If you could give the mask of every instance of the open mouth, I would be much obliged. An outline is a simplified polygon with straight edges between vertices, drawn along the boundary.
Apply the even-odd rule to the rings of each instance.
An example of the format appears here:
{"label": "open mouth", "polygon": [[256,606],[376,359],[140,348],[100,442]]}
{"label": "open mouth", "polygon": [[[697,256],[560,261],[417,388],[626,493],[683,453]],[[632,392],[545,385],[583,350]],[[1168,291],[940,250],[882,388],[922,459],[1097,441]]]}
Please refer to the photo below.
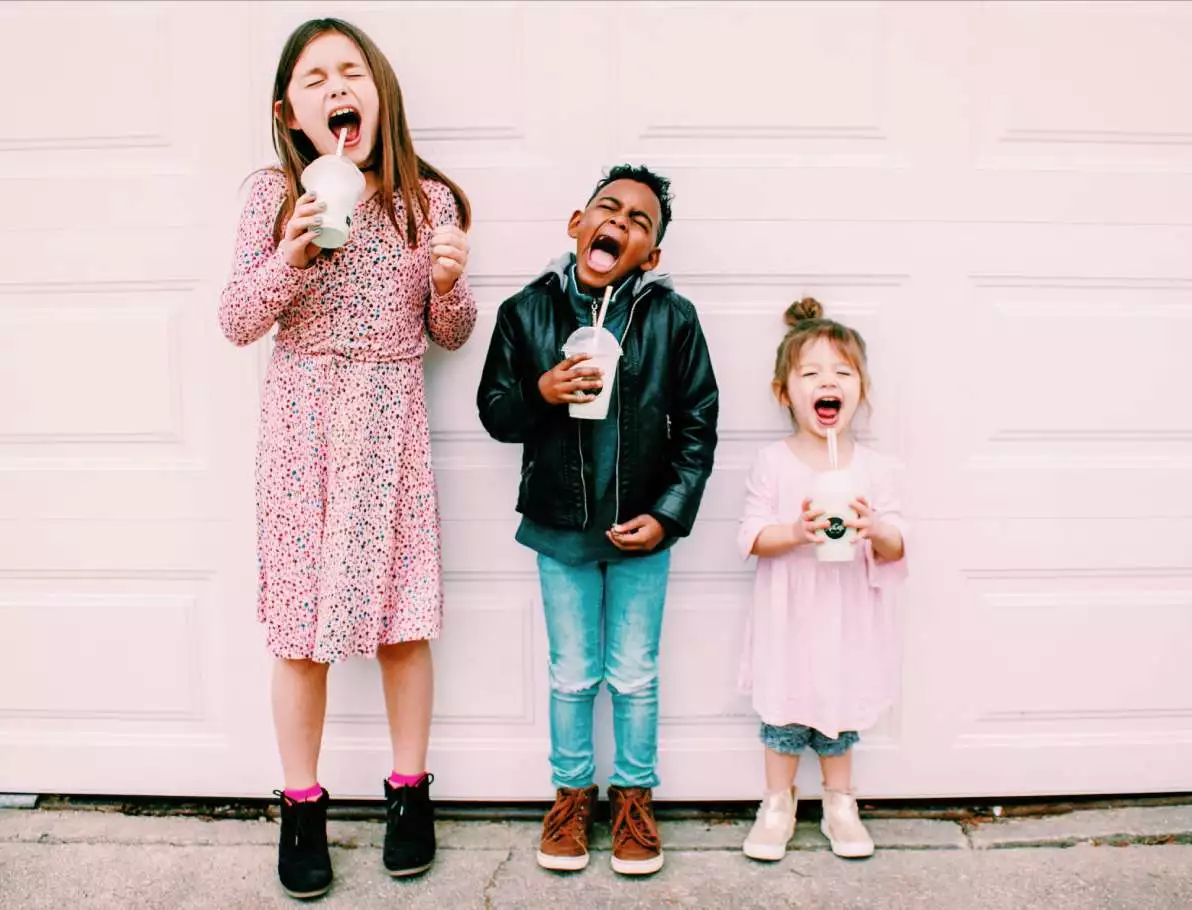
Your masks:
{"label": "open mouth", "polygon": [[823,427],[832,427],[836,425],[842,405],[841,399],[834,396],[826,396],[815,399],[814,408],[817,419]]}
{"label": "open mouth", "polygon": [[352,147],[359,141],[361,118],[359,112],[349,106],[343,106],[332,111],[328,118],[328,128],[338,141],[341,131],[346,130],[345,147]]}
{"label": "open mouth", "polygon": [[622,244],[612,235],[598,235],[590,244],[587,256],[587,264],[592,271],[603,274],[609,272],[614,268],[622,250]]}

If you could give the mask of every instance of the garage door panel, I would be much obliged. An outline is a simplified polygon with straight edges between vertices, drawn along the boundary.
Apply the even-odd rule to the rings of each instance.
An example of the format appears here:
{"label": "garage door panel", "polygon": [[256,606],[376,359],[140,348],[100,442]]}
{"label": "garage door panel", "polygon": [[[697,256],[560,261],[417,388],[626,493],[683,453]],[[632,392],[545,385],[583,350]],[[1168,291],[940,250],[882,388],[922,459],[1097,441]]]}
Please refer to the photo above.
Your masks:
{"label": "garage door panel", "polygon": [[[812,8],[789,5],[767,10],[756,7],[644,8],[636,28],[627,30],[618,46],[618,71],[636,73],[619,84],[620,147],[640,157],[681,166],[770,161],[777,157],[881,166],[888,163],[889,150],[884,122],[885,48],[881,6],[869,4]],[[691,59],[727,59],[742,65],[691,67]],[[830,82],[835,88],[831,94],[789,89]],[[791,87],[780,95],[758,91],[759,84]],[[639,77],[653,87],[650,92],[639,91]]]}
{"label": "garage door panel", "polygon": [[[99,580],[39,585],[11,581],[0,586],[0,605],[5,631],[24,644],[11,650],[2,670],[0,716],[10,720],[42,721],[47,727],[67,722],[95,728],[101,721],[132,722],[160,720],[194,722],[203,720],[202,672],[204,664],[198,627],[200,600],[205,600],[202,582],[181,582],[149,593],[119,581]],[[142,641],[153,641],[154,647],[144,647]],[[71,674],[62,673],[64,665],[71,667]]]}
{"label": "garage door panel", "polygon": [[1185,544],[1192,529],[1186,519],[1153,519],[1146,522],[1147,534],[1118,533],[1123,523],[1114,519],[1054,519],[924,523],[916,540],[957,570],[942,576],[923,597],[923,607],[951,641],[956,659],[946,699],[954,713],[954,734],[972,746],[969,737],[1114,736],[1139,731],[1173,733],[1188,730],[1188,664],[1167,643],[1185,638],[1192,623],[1192,568]]}
{"label": "garage door panel", "polygon": [[[1192,36],[1192,16],[1183,4],[1145,4],[1013,5],[986,4],[974,9],[974,19],[984,39],[974,59],[974,94],[983,166],[1049,169],[1145,171],[1155,169],[1174,169],[1186,172],[1192,163],[1192,117],[1171,88],[1192,78],[1192,67],[1184,50]],[[1104,64],[1125,44],[1145,49],[1120,76]]]}

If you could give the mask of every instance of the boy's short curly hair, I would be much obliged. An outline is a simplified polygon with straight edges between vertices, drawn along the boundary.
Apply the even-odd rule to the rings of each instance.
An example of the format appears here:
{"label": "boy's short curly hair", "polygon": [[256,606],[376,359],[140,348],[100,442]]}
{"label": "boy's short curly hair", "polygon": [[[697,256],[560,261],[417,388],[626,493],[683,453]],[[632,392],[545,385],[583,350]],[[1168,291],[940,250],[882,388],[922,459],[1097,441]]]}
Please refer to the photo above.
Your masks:
{"label": "boy's short curly hair", "polygon": [[612,167],[598,183],[589,198],[588,205],[608,185],[619,180],[630,180],[643,184],[653,192],[659,201],[660,209],[660,222],[657,227],[655,244],[660,244],[672,217],[672,198],[670,190],[670,180],[641,165],[620,164]]}

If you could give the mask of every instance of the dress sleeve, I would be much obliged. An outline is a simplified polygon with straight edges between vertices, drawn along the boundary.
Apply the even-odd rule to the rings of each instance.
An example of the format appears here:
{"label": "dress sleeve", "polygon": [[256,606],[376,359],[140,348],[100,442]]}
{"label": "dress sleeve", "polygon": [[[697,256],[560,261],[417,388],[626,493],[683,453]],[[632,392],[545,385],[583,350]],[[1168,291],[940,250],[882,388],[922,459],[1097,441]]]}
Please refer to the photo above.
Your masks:
{"label": "dress sleeve", "polygon": [[[428,280],[427,328],[432,339],[436,344],[448,350],[458,350],[469,338],[475,325],[477,317],[477,307],[468,283],[466,270],[447,294],[439,295],[434,291],[433,280]],[[458,208],[454,197],[449,188],[437,181],[426,185],[431,207],[431,222],[435,228],[448,224],[458,226],[460,222]]]}
{"label": "dress sleeve", "polygon": [[908,576],[907,553],[910,545],[908,540],[907,523],[902,513],[903,506],[901,492],[903,467],[894,460],[882,460],[872,473],[872,504],[876,519],[890,524],[900,531],[903,541],[903,552],[901,557],[894,561],[879,560],[873,550],[871,542],[865,541],[865,554],[870,585],[875,588],[892,587],[902,582]]}
{"label": "dress sleeve", "polygon": [[232,275],[221,293],[219,315],[222,332],[231,342],[239,346],[250,344],[265,335],[285,310],[295,301],[303,287],[305,271],[293,267],[283,260],[273,240],[273,227],[285,194],[285,179],[280,173],[267,171],[258,175],[254,180],[238,226]]}
{"label": "dress sleeve", "polygon": [[769,453],[763,449],[756,457],[746,484],[745,507],[739,526],[737,540],[738,551],[742,559],[748,559],[759,535],[766,526],[782,523],[778,514],[778,479]]}

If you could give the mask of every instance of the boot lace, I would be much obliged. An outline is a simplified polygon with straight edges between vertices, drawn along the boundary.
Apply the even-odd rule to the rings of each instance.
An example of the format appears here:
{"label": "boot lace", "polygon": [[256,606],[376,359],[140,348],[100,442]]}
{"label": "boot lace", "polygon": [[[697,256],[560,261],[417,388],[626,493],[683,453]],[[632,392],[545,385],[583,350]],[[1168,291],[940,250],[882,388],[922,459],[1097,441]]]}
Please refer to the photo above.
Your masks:
{"label": "boot lace", "polygon": [[622,791],[617,813],[613,821],[612,828],[617,845],[623,844],[628,838],[648,850],[658,850],[661,844],[661,840],[653,821],[647,791],[638,789],[629,789]]}
{"label": "boot lace", "polygon": [[582,844],[587,838],[587,816],[589,809],[589,796],[586,790],[561,791],[544,821],[544,840],[555,842],[564,839],[574,840]]}

